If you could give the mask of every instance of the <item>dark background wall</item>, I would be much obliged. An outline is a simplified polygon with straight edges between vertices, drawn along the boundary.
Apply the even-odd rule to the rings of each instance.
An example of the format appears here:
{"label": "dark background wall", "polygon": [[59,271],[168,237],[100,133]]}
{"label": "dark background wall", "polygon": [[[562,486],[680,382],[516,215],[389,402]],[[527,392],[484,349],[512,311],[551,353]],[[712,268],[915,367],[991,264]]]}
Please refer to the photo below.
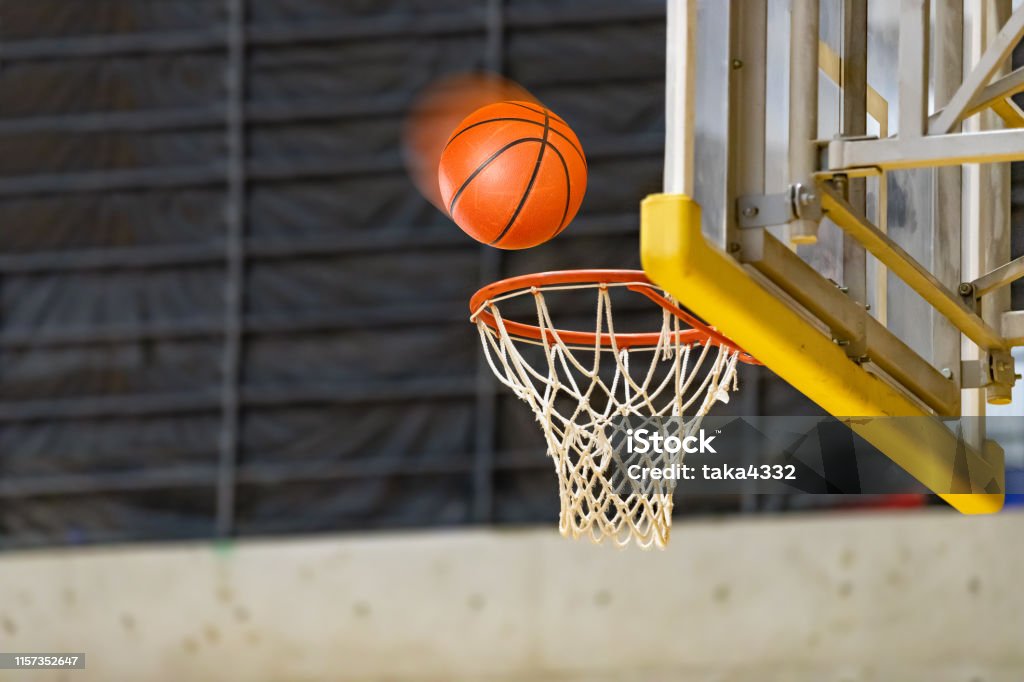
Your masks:
{"label": "dark background wall", "polygon": [[[5,546],[483,523],[551,522],[557,513],[556,484],[530,413],[490,382],[465,305],[479,284],[502,276],[567,267],[637,267],[637,208],[640,197],[660,189],[664,119],[664,5],[663,1],[521,0],[185,0],[84,2],[0,0],[0,538]],[[477,246],[418,196],[403,173],[399,149],[402,119],[416,92],[442,75],[481,68],[498,69],[521,83],[575,127],[590,160],[589,189],[579,218],[557,241],[529,251],[500,254]],[[800,398],[766,373],[748,368],[738,412],[788,412]],[[686,500],[690,510],[754,508],[751,500]]]}

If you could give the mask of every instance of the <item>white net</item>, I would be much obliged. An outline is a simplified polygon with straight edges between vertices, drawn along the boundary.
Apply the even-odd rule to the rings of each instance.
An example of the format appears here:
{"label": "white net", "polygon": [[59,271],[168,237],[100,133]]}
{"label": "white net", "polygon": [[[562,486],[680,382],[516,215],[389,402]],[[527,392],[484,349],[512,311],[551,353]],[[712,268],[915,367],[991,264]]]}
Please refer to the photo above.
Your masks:
{"label": "white net", "polygon": [[[728,402],[728,393],[737,388],[736,367],[741,353],[734,348],[699,341],[678,316],[663,308],[660,332],[648,335],[650,343],[625,343],[626,335],[615,335],[611,290],[624,287],[636,291],[645,288],[656,291],[648,281],[534,286],[485,300],[473,313],[488,362],[498,380],[529,405],[541,427],[559,480],[560,532],[569,538],[587,537],[596,543],[609,542],[621,548],[633,543],[645,548],[665,546],[669,540],[673,504],[671,491],[660,480],[657,485],[625,479],[624,472],[631,463],[650,463],[646,456],[628,455],[621,446],[624,422],[633,425],[655,418],[676,417],[683,436],[696,431],[702,418],[717,401]],[[558,332],[544,295],[552,291],[592,289],[597,295],[593,344],[566,343],[564,336],[579,341],[579,333]],[[529,338],[509,332],[517,326],[503,319],[499,306],[510,298],[533,295],[540,338]]]}

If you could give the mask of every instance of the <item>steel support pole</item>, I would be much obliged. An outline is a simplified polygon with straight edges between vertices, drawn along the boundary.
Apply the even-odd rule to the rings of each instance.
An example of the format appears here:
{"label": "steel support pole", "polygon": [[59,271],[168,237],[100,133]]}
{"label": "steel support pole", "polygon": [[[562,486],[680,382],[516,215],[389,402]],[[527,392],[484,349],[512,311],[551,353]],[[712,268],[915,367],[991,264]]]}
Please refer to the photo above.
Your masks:
{"label": "steel support pole", "polygon": [[[745,243],[755,231],[738,230],[736,223],[736,198],[745,195],[765,194],[767,36],[768,0],[730,0],[729,5],[729,69],[727,157],[725,241],[729,249],[740,247],[739,256],[744,257]],[[749,414],[760,414],[764,411],[762,403],[763,384],[760,371],[749,371],[744,378],[744,388],[740,396]],[[740,498],[741,511],[752,512],[758,509],[759,496],[745,491]]]}
{"label": "steel support pole", "polygon": [[663,192],[667,194],[681,194],[692,198],[694,193],[694,142],[695,120],[697,0],[668,0],[667,9],[666,78],[666,116],[665,161],[663,184]]}
{"label": "steel support pole", "polygon": [[726,245],[739,241],[742,250],[743,231],[737,230],[736,201],[738,197],[748,195],[761,195],[766,193],[765,167],[766,147],[767,28],[768,14],[767,0],[733,0],[729,3],[730,59],[728,102],[729,127],[726,139],[727,150],[726,211]]}
{"label": "steel support pole", "polygon": [[[867,6],[868,0],[843,0],[842,12],[843,20],[843,33],[841,81],[842,109],[841,135],[851,137],[865,136],[867,130],[867,89],[868,19]],[[865,248],[848,234],[843,232],[843,282],[851,299],[863,305],[867,303],[867,261]],[[848,178],[846,188],[847,202],[862,214],[866,214],[866,180],[862,178]]]}
{"label": "steel support pole", "polygon": [[[896,62],[891,84],[897,88],[898,98],[896,137],[885,140],[908,144],[922,139],[928,110],[929,72],[929,0],[900,0],[892,3],[897,9]],[[893,202],[886,210],[886,218],[892,221],[885,228],[891,238],[921,262],[930,265],[933,248],[932,194],[934,173],[930,170],[911,172],[886,173],[878,184],[887,191]],[[898,280],[894,280],[887,274],[884,288],[886,321],[890,329],[925,357],[929,356],[932,342],[930,331],[932,312],[928,307],[919,306]]]}
{"label": "steel support pole", "polygon": [[[965,212],[962,239],[962,280],[971,281],[1007,262],[1010,256],[1010,164],[989,163],[966,165],[963,172]],[[1006,32],[1016,32],[1018,27],[1008,24],[1011,14],[1011,0],[969,0],[970,30],[967,61],[973,75],[983,71],[991,76],[1005,74],[1008,70],[1004,57],[993,67],[994,53],[1004,51]],[[988,401],[1001,401],[1008,398],[1009,389],[1001,385],[964,391],[963,416],[984,417]],[[985,322],[1001,329],[1003,313],[1009,309],[1009,289],[993,292],[982,301],[980,315]],[[983,112],[963,123],[965,132],[986,135],[1011,135],[1017,131],[982,132],[1001,127],[1000,119],[993,112]],[[964,340],[961,355],[964,361],[979,360],[986,364],[989,357],[985,349]],[[976,446],[985,442],[984,419],[972,419],[965,422],[977,426],[977,432],[969,434],[971,443]],[[972,91],[980,88],[975,77],[959,91]],[[1018,11],[1013,17],[1019,23],[1022,14]]]}
{"label": "steel support pole", "polygon": [[[958,165],[934,170],[933,203],[933,222],[931,234],[931,269],[936,278],[948,288],[956,289],[960,282],[961,259],[962,203],[962,169]],[[934,55],[934,97],[936,106],[945,106],[960,88],[963,78],[963,41],[964,21],[963,2],[937,2],[935,6]],[[960,386],[961,333],[946,318],[934,311],[929,311],[930,352],[926,356],[935,366],[946,372],[954,386]],[[951,132],[958,132],[959,125]]]}
{"label": "steel support pole", "polygon": [[[820,13],[819,0],[792,0],[790,46],[789,130],[788,149],[789,175],[791,183],[798,183],[808,188],[813,187],[812,175],[817,169],[818,101],[819,33]],[[798,219],[789,223],[788,240],[795,244],[811,244],[816,242],[819,224],[816,220]]]}
{"label": "steel support pole", "polygon": [[920,137],[926,133],[927,129],[929,70],[929,45],[930,7],[929,0],[901,0],[899,23],[898,64],[900,76],[899,87],[899,127],[896,134],[903,140]]}

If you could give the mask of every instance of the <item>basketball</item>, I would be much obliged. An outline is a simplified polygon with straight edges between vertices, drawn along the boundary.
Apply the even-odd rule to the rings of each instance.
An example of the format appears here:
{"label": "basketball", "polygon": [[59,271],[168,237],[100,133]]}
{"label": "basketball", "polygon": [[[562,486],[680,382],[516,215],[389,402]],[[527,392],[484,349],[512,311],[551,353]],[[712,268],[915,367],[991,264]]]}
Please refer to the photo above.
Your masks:
{"label": "basketball", "polygon": [[587,165],[579,140],[563,119],[541,105],[530,102],[507,101],[484,106],[465,118],[455,129],[442,152],[438,171],[440,191],[448,214],[456,224],[477,241],[502,249],[521,249],[533,247],[552,239],[565,229],[577,213],[586,190]]}
{"label": "basketball", "polygon": [[537,104],[536,98],[521,85],[497,74],[473,72],[448,75],[432,82],[418,93],[403,123],[402,136],[402,148],[403,162],[411,181],[422,195],[443,213],[447,212],[441,198],[437,175],[441,154],[452,133],[463,119],[476,110],[487,105],[511,100]]}

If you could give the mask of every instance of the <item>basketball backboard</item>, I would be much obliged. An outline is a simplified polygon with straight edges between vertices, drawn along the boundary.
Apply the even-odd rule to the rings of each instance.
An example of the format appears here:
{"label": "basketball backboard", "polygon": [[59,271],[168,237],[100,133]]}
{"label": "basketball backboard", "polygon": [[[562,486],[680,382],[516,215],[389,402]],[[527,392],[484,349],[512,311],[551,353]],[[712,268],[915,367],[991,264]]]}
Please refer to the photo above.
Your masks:
{"label": "basketball backboard", "polygon": [[[916,420],[871,420],[851,427],[965,514],[992,512],[1003,506],[1003,451],[984,433],[985,406],[1008,403],[1016,377],[1010,348],[1021,343],[1021,312],[1009,311],[1009,283],[1024,275],[1024,261],[1010,261],[1009,161],[1023,159],[1024,117],[1009,96],[1024,90],[1024,77],[1008,68],[1011,52],[1024,34],[1024,8],[1012,12],[1010,0],[936,2],[933,14],[928,0],[875,1],[831,0],[669,0],[665,191],[642,202],[642,257],[647,276],[836,417],[920,417]],[[954,469],[954,433],[938,418],[966,416],[967,468]]]}

